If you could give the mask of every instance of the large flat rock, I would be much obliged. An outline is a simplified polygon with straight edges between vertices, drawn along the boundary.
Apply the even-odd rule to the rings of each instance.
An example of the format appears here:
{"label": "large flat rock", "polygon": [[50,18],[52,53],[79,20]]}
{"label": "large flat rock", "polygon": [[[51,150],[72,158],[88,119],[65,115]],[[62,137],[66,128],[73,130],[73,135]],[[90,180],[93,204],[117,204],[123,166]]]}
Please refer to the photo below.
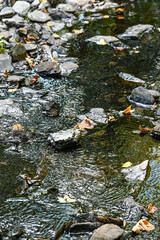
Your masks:
{"label": "large flat rock", "polygon": [[28,13],[28,17],[31,21],[43,23],[48,21],[51,20],[50,16],[48,14],[38,10],[34,10],[36,11],[30,12]]}
{"label": "large flat rock", "polygon": [[30,3],[29,3],[26,1],[16,1],[12,8],[13,8],[14,11],[20,15],[25,16],[28,12],[30,8]]}

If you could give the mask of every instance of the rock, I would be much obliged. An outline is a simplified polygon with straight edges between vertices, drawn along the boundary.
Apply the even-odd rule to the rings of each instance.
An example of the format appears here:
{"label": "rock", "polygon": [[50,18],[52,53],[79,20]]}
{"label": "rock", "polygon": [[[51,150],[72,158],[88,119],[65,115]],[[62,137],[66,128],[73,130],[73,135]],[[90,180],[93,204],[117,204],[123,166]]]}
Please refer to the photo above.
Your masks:
{"label": "rock", "polygon": [[14,75],[9,75],[7,79],[6,78],[7,82],[14,83],[21,82],[25,81],[25,77],[24,76]]}
{"label": "rock", "polygon": [[90,3],[92,1],[88,0],[80,0],[82,1],[76,0],[66,0],[66,3],[69,4],[75,5],[73,4],[75,4],[79,6],[83,6]]}
{"label": "rock", "polygon": [[144,217],[148,217],[148,213],[146,209],[141,205],[139,203],[135,202],[133,198],[125,198],[125,199],[119,202],[117,207],[119,207],[122,211],[123,209],[124,214],[124,218],[128,221],[133,221],[137,222],[140,219]]}
{"label": "rock", "polygon": [[6,7],[2,9],[0,13],[0,19],[3,18],[8,18],[12,17],[15,13],[15,12],[12,7]]}
{"label": "rock", "polygon": [[6,68],[8,72],[12,72],[14,68],[13,67],[11,63],[11,58],[9,54],[5,53],[4,54],[0,54],[0,70],[1,72],[5,72]]}
{"label": "rock", "polygon": [[98,10],[106,9],[111,8],[115,8],[119,6],[117,3],[114,3],[108,0],[109,1],[105,1],[104,4],[101,5],[96,7],[95,9]]}
{"label": "rock", "polygon": [[41,11],[36,10],[32,12],[29,12],[28,14],[28,18],[32,21],[36,22],[40,22],[43,23],[48,21],[51,20],[50,16],[48,14]]}
{"label": "rock", "polygon": [[103,108],[92,108],[90,111],[90,112],[85,115],[80,115],[77,117],[81,120],[85,120],[83,119],[87,118],[92,121],[93,121],[93,123],[94,125],[98,123],[108,124],[106,123],[108,123],[108,119],[106,114],[105,113]]}
{"label": "rock", "polygon": [[132,100],[139,103],[151,105],[154,104],[155,99],[154,98],[149,91],[149,90],[146,89],[140,86],[141,87],[138,87],[132,90],[130,98],[130,100]]}
{"label": "rock", "polygon": [[66,148],[68,147],[72,147],[78,144],[79,141],[81,136],[81,132],[78,129],[73,128],[66,130],[62,130],[58,132],[55,133],[51,133],[48,139],[55,148],[60,149]]}
{"label": "rock", "polygon": [[[9,31],[4,31],[6,32],[0,32],[0,36],[3,36],[3,39],[8,40],[10,36]],[[2,40],[1,39],[1,41],[2,41]]]}
{"label": "rock", "polygon": [[82,223],[75,223],[71,225],[70,230],[71,233],[86,232],[90,232],[98,228],[103,224],[99,222],[84,222]]}
{"label": "rock", "polygon": [[46,113],[48,115],[54,117],[58,116],[60,112],[60,104],[56,102],[47,102],[44,106],[43,104],[43,109]]}
{"label": "rock", "polygon": [[159,101],[160,93],[158,91],[154,90],[148,90],[150,94],[154,97],[155,101]]}
{"label": "rock", "polygon": [[40,1],[39,0],[35,0],[31,3],[31,7],[37,7],[40,3]]}
{"label": "rock", "polygon": [[20,15],[25,16],[28,12],[30,8],[30,3],[29,3],[25,1],[16,1],[14,5],[13,6],[13,10]]}
{"label": "rock", "polygon": [[78,68],[78,64],[71,62],[65,62],[61,64],[60,63],[61,75],[65,75],[66,76],[70,75],[72,71],[76,70]]}
{"label": "rock", "polygon": [[56,21],[50,21],[47,23],[52,25],[51,28],[53,32],[57,32],[61,30],[65,27],[65,23],[63,21],[59,20],[54,20]]}
{"label": "rock", "polygon": [[126,168],[122,169],[121,172],[125,175],[125,179],[128,180],[138,180],[143,181],[145,179],[147,172],[147,171],[149,167],[149,161],[147,160],[143,161],[142,163],[135,166],[133,166]]}
{"label": "rock", "polygon": [[119,77],[126,81],[136,83],[142,84],[146,82],[142,80],[138,78],[137,78],[132,75],[126,73],[120,72],[119,75]]}
{"label": "rock", "polygon": [[160,106],[156,111],[155,115],[156,113],[156,117],[160,118]]}
{"label": "rock", "polygon": [[106,44],[110,44],[112,42],[119,41],[119,39],[113,36],[109,36],[99,35],[97,36],[95,36],[88,39],[85,41],[95,42],[96,43],[100,41],[100,39],[102,39],[106,40]]}
{"label": "rock", "polygon": [[26,50],[23,44],[22,43],[18,43],[11,49],[12,59],[14,61],[20,61],[25,59],[26,57]]}
{"label": "rock", "polygon": [[130,27],[127,29],[126,30],[123,34],[118,35],[119,38],[122,39],[133,40],[131,39],[135,40],[142,36],[143,34],[152,30],[153,29],[153,25],[145,24],[141,24],[137,25]]}
{"label": "rock", "polygon": [[20,110],[19,106],[14,103],[12,99],[7,99],[3,100],[0,100],[0,117],[5,116],[3,115],[8,115],[13,117],[17,117],[22,115],[24,113]]}
{"label": "rock", "polygon": [[60,4],[57,6],[57,10],[59,10],[63,12],[75,12],[75,11],[77,8],[76,4],[72,5],[74,4],[62,4],[64,3]]}
{"label": "rock", "polygon": [[28,51],[32,51],[37,49],[37,44],[24,44],[24,46],[27,52]]}
{"label": "rock", "polygon": [[61,38],[63,41],[67,41],[75,37],[75,34],[73,33],[66,33],[62,35]]}
{"label": "rock", "polygon": [[[160,124],[157,125],[153,128],[151,133],[153,137],[154,138],[160,140]],[[157,112],[159,110],[158,108]]]}
{"label": "rock", "polygon": [[44,45],[42,46],[43,52],[43,59],[50,60],[51,61],[52,60],[52,56],[51,49],[48,45]]}
{"label": "rock", "polygon": [[41,97],[44,93],[45,92],[41,91],[34,90],[30,88],[26,87],[23,87],[19,89],[19,93],[20,93],[25,96],[25,97],[30,98],[32,99]]}
{"label": "rock", "polygon": [[123,229],[116,225],[112,224],[105,224],[94,231],[90,239],[91,240],[111,240],[118,239],[123,235],[124,231]]}
{"label": "rock", "polygon": [[37,66],[36,70],[39,74],[46,75],[56,75],[60,74],[60,68],[58,64],[54,62],[50,61],[51,62],[42,62]]}
{"label": "rock", "polygon": [[7,19],[2,19],[2,22],[6,24],[6,25],[10,27],[14,27],[19,28],[20,27],[24,27],[24,25],[25,23],[23,18],[17,15],[13,16],[13,17],[8,19],[6,18]]}

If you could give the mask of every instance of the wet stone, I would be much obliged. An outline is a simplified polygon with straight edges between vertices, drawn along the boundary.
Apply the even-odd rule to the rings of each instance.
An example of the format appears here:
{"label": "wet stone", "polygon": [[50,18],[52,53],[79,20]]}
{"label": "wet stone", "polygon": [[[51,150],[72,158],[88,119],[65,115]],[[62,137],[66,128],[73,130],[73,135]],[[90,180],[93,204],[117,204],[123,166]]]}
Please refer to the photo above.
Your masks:
{"label": "wet stone", "polygon": [[7,82],[15,83],[19,82],[23,82],[25,79],[25,77],[24,76],[16,75],[9,75],[7,79]]}
{"label": "wet stone", "polygon": [[27,52],[28,51],[32,51],[37,49],[37,44],[24,44],[24,46]]}
{"label": "wet stone", "polygon": [[111,240],[118,239],[123,235],[124,231],[123,229],[116,225],[112,224],[105,224],[94,231],[90,239],[91,240]]}
{"label": "wet stone", "polygon": [[11,49],[12,59],[14,61],[20,61],[25,59],[26,55],[26,50],[23,44],[22,43],[18,43]]}
{"label": "wet stone", "polygon": [[48,140],[52,145],[53,146],[58,149],[68,148],[69,147],[73,147],[78,144],[81,136],[81,132],[78,129],[72,128],[67,130],[62,130],[58,132],[54,133],[51,133],[48,139]]}
{"label": "wet stone", "polygon": [[0,117],[5,116],[3,115],[8,115],[14,117],[18,117],[22,115],[24,113],[20,110],[19,106],[14,103],[12,99],[7,99],[3,100],[0,100]]}
{"label": "wet stone", "polygon": [[12,7],[6,7],[2,9],[0,13],[0,19],[3,18],[8,18],[12,17],[15,13],[15,12]]}
{"label": "wet stone", "polygon": [[43,109],[47,115],[54,117],[58,116],[60,112],[60,104],[56,102],[48,102],[43,105]]}
{"label": "wet stone", "polygon": [[3,39],[8,40],[10,36],[9,31],[4,31],[6,32],[0,32],[0,36],[3,36]]}
{"label": "wet stone", "polygon": [[50,21],[47,23],[52,25],[52,27],[51,28],[53,32],[57,32],[61,30],[65,27],[65,23],[63,21],[57,20],[55,21]]}
{"label": "wet stone", "polygon": [[113,36],[109,36],[100,35],[96,36],[95,36],[88,39],[85,41],[95,42],[96,43],[100,41],[102,39],[106,40],[106,44],[110,44],[112,42],[119,41],[119,39]]}
{"label": "wet stone", "polygon": [[41,11],[36,10],[32,12],[30,12],[28,13],[28,17],[31,21],[44,23],[45,22],[49,21],[51,19],[49,15]]}
{"label": "wet stone", "polygon": [[10,55],[6,53],[2,54],[0,56],[0,70],[1,72],[5,72],[6,68],[8,72],[12,72],[14,68],[13,68]]}
{"label": "wet stone", "polygon": [[133,75],[126,73],[120,72],[119,75],[119,77],[126,81],[136,83],[142,84],[146,82],[142,80],[133,76]]}
{"label": "wet stone", "polygon": [[30,3],[29,3],[25,1],[16,1],[14,5],[13,6],[13,10],[20,15],[25,16],[28,12],[30,8]]}
{"label": "wet stone", "polygon": [[82,223],[75,223],[71,225],[70,230],[71,233],[84,232],[92,232],[94,230],[98,228],[103,224],[99,222],[84,222]]}
{"label": "wet stone", "polygon": [[147,160],[145,161],[142,162],[142,163],[135,166],[133,166],[126,168],[122,169],[121,171],[124,175],[126,180],[135,180],[144,181],[146,177],[147,171],[147,170],[149,167],[149,161]]}
{"label": "wet stone", "polygon": [[63,12],[75,12],[77,8],[76,4],[72,5],[74,4],[62,4],[64,3],[60,4],[57,6],[57,9]]}
{"label": "wet stone", "polygon": [[[153,128],[151,133],[153,137],[154,138],[160,140],[160,124],[157,125]],[[160,110],[159,108],[157,111],[160,112]],[[159,111],[158,111],[158,110],[159,110]]]}
{"label": "wet stone", "polygon": [[84,115],[80,115],[77,117],[81,120],[85,120],[83,119],[87,118],[92,121],[93,121],[93,123],[94,125],[98,123],[106,124],[108,123],[108,119],[106,114],[105,113],[103,108],[92,108],[89,113],[88,113]]}
{"label": "wet stone", "polygon": [[78,64],[71,62],[65,62],[61,64],[60,63],[61,75],[65,75],[66,76],[70,75],[72,71],[76,70],[78,68]]}
{"label": "wet stone", "polygon": [[60,68],[58,64],[54,62],[50,61],[48,62],[42,62],[36,67],[36,71],[40,74],[45,75],[55,75],[60,74],[61,70],[60,72]]}
{"label": "wet stone", "polygon": [[120,39],[135,40],[142,36],[143,34],[152,30],[153,28],[153,26],[148,24],[141,24],[137,25],[130,27],[127,29],[126,30],[123,34],[118,35],[118,36]]}
{"label": "wet stone", "polygon": [[149,90],[146,89],[140,86],[141,87],[138,87],[132,90],[130,98],[130,100],[132,100],[139,103],[151,105],[154,104],[155,99],[154,98],[149,91]]}

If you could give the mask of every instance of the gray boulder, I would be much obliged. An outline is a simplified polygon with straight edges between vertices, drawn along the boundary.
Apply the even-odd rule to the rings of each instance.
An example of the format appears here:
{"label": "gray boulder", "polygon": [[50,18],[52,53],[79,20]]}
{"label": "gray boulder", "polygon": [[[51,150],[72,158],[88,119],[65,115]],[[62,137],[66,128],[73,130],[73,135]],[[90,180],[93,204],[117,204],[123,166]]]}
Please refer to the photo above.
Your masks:
{"label": "gray boulder", "polygon": [[126,180],[136,180],[143,181],[145,179],[147,172],[147,171],[149,167],[149,161],[147,160],[143,161],[142,163],[135,166],[133,166],[126,168],[122,169],[121,171],[124,175]]}
{"label": "gray boulder", "polygon": [[126,73],[120,72],[119,75],[119,77],[126,81],[135,83],[140,84],[142,84],[146,82],[142,80],[133,76],[133,75]]}
{"label": "gray boulder", "polygon": [[13,6],[13,10],[20,15],[25,16],[28,12],[30,8],[30,3],[29,3],[25,1],[16,1],[14,5]]}
{"label": "gray boulder", "polygon": [[20,27],[24,27],[25,23],[24,18],[23,18],[18,15],[16,15],[11,18],[3,18],[2,21],[4,23],[9,27],[14,27],[19,28]]}
{"label": "gray boulder", "polygon": [[96,123],[100,123],[107,124],[108,123],[108,119],[106,114],[105,113],[103,108],[92,108],[89,113],[88,113],[84,115],[80,115],[77,117],[81,120],[85,120],[83,119],[87,118],[92,121],[90,122],[94,125],[98,124]]}
{"label": "gray boulder", "polygon": [[123,235],[124,231],[123,229],[118,226],[114,224],[105,224],[94,231],[90,239],[91,240],[113,240],[118,239]]}
{"label": "gray boulder", "polygon": [[50,16],[48,14],[41,11],[36,10],[32,12],[29,12],[28,14],[28,18],[32,21],[36,22],[40,22],[43,23],[48,21],[51,20]]}
{"label": "gray boulder", "polygon": [[142,36],[143,34],[152,30],[153,29],[153,25],[145,24],[141,24],[133,26],[132,26],[127,29],[126,30],[123,34],[118,35],[119,38],[122,39],[131,39],[135,40]]}
{"label": "gray boulder", "polygon": [[57,32],[61,30],[65,27],[65,25],[64,21],[58,20],[54,20],[56,21],[50,21],[47,23],[52,25],[51,28],[53,32]]}
{"label": "gray boulder", "polygon": [[8,72],[12,72],[14,68],[13,68],[10,55],[6,53],[2,54],[0,54],[0,70],[1,72],[5,72],[6,69]]}
{"label": "gray boulder", "polygon": [[5,116],[3,115],[8,115],[14,117],[18,117],[22,115],[24,113],[20,110],[19,106],[14,103],[12,99],[7,99],[3,100],[0,100],[0,117]]}
{"label": "gray boulder", "polygon": [[140,86],[141,87],[138,87],[132,90],[130,98],[130,100],[134,100],[132,101],[137,102],[139,103],[151,105],[154,104],[155,99],[154,98],[149,91],[149,90],[146,89]]}
{"label": "gray boulder", "polygon": [[153,128],[151,133],[154,138],[160,140],[160,124],[157,125]]}
{"label": "gray boulder", "polygon": [[65,130],[60,131],[55,133],[51,133],[48,139],[55,148],[59,149],[68,148],[66,147],[71,147],[75,146],[79,142],[81,135],[81,131],[77,130],[79,129],[72,128],[71,129]]}
{"label": "gray boulder", "polygon": [[36,67],[36,71],[40,74],[45,75],[56,75],[60,74],[60,68],[58,64],[54,62],[50,61],[48,62],[42,62]]}
{"label": "gray boulder", "polygon": [[15,12],[12,7],[6,7],[2,9],[0,13],[0,19],[3,18],[8,18],[12,17],[15,13]]}

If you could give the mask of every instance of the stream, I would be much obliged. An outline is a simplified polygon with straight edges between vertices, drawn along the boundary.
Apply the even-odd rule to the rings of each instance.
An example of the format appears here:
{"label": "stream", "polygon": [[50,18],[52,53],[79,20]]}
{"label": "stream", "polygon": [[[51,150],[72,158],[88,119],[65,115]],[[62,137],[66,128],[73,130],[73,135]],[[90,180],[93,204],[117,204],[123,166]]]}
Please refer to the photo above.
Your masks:
{"label": "stream", "polygon": [[[133,195],[135,201],[147,206],[151,203],[160,210],[160,143],[155,141],[149,133],[143,136],[139,135],[139,125],[153,127],[152,122],[143,116],[154,117],[154,110],[142,108],[137,108],[140,117],[115,116],[116,121],[106,124],[97,124],[93,130],[87,130],[87,134],[81,138],[80,143],[77,147],[64,150],[57,150],[48,145],[47,139],[49,134],[55,132],[72,128],[78,123],[77,116],[89,112],[91,108],[103,108],[106,113],[118,112],[124,110],[131,104],[128,99],[132,90],[138,85],[121,79],[118,74],[122,72],[130,74],[145,81],[148,88],[153,84],[159,84],[160,78],[160,32],[156,29],[160,28],[160,0],[149,1],[139,0],[125,1],[116,2],[125,6],[124,19],[118,19],[115,9],[108,9],[97,12],[77,13],[78,21],[73,28],[78,29],[84,28],[84,32],[68,42],[68,57],[73,57],[77,59],[79,68],[68,76],[52,78],[40,77],[39,84],[31,87],[36,90],[53,92],[55,98],[61,105],[60,116],[52,118],[44,114],[39,104],[35,99],[24,97],[11,93],[10,97],[22,106],[24,114],[17,121],[26,129],[32,129],[38,137],[32,140],[17,146],[6,140],[10,136],[11,126],[18,122],[11,117],[7,116],[7,121],[0,119],[1,129],[4,129],[6,138],[0,137],[0,226],[4,233],[4,239],[14,239],[13,236],[22,229],[24,233],[19,239],[53,239],[58,228],[68,221],[75,219],[76,215],[85,212],[95,211],[111,213],[118,217],[123,217],[115,205],[118,201]],[[122,41],[131,48],[123,51],[116,50],[109,45],[99,45],[85,40],[96,35],[105,35],[116,36],[122,33],[129,27],[138,24],[152,24],[155,28],[150,32],[145,34],[137,40]],[[150,169],[144,182],[134,181],[126,181],[121,171],[123,163],[130,161],[133,165],[141,163],[145,160],[149,160]],[[150,232],[144,232],[134,237],[135,239],[156,240],[160,239],[160,217],[159,213],[149,221],[155,225],[155,230]],[[24,181],[20,175],[26,174],[35,179],[39,170],[42,182],[40,186],[34,186],[24,191]],[[82,235],[76,235],[64,234],[60,239],[65,240],[70,239],[74,240],[89,239],[90,233]],[[57,197],[63,197],[67,195],[77,201],[73,203],[60,203]],[[134,224],[129,222],[126,229],[130,231]],[[64,32],[70,32],[69,26]],[[108,15],[108,18],[102,18],[103,15]],[[125,239],[133,239],[133,237],[129,236]]]}

